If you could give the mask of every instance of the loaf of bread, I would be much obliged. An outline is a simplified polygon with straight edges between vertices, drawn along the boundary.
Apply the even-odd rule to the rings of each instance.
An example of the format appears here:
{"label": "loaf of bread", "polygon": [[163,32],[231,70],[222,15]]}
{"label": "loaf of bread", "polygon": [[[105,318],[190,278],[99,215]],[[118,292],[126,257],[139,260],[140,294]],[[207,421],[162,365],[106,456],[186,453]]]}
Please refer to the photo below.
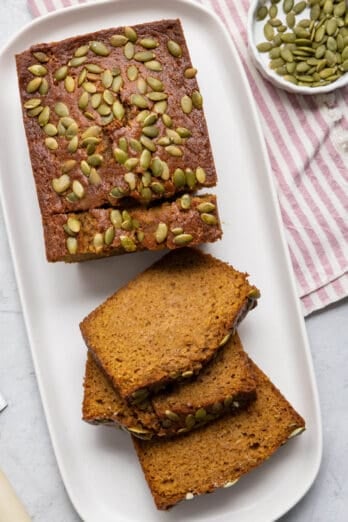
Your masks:
{"label": "loaf of bread", "polygon": [[257,399],[237,415],[225,416],[199,429],[182,436],[160,441],[144,441],[133,437],[133,442],[141,465],[157,507],[162,510],[167,509],[184,499],[190,500],[195,496],[211,492],[220,487],[229,487],[235,484],[241,477],[261,464],[289,439],[305,430],[305,422],[267,377],[253,364],[256,379]]}
{"label": "loaf of bread", "polygon": [[196,374],[211,359],[240,320],[257,301],[260,292],[247,281],[247,274],[239,272],[226,263],[196,249],[184,248],[169,253],[118,291],[85,318],[80,325],[84,340],[122,397],[131,402],[144,400],[149,394],[165,384],[182,379],[187,373]]}
{"label": "loaf of bread", "polygon": [[167,437],[180,433],[184,433],[201,426],[229,412],[238,412],[256,398],[256,387],[254,375],[248,358],[242,347],[239,337],[236,333],[217,354],[210,363],[205,366],[196,378],[192,379],[189,374],[185,381],[178,383],[168,390],[159,393],[136,405],[129,406],[112,386],[103,371],[95,361],[90,352],[88,353],[84,383],[83,419],[92,424],[102,424],[119,425],[136,436],[146,439],[154,437]]}
{"label": "loaf of bread", "polygon": [[[135,26],[108,29],[52,43],[36,45],[16,56],[17,68],[24,123],[40,207],[46,230],[56,225],[50,223],[52,216],[108,207],[127,207],[133,204],[145,204],[216,184],[216,173],[199,90],[180,20],[163,20]],[[101,250],[98,257],[109,253]]]}
{"label": "loaf of bread", "polygon": [[216,199],[214,195],[194,196],[185,194],[173,202],[167,202],[148,208],[140,206],[122,210],[116,209],[93,209],[87,212],[63,214],[57,214],[44,221],[44,227],[47,257],[49,261],[58,261],[73,262],[143,250],[175,249],[185,245],[196,246],[203,242],[212,242],[220,239],[222,232],[216,205]]}

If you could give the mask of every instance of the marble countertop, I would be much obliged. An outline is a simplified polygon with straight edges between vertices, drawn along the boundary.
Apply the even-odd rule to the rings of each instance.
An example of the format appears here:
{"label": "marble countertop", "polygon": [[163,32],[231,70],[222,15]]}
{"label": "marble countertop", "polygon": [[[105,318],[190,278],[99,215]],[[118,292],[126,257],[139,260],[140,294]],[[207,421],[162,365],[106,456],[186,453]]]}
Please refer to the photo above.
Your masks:
{"label": "marble countertop", "polygon": [[[10,405],[0,416],[0,467],[6,473],[26,507],[34,522],[74,522],[80,520],[70,502],[59,474],[48,434],[34,372],[11,261],[3,218],[0,211],[0,312],[0,389]],[[313,357],[321,403],[324,440],[323,459],[318,477],[308,493],[281,521],[286,522],[344,522],[348,520],[348,424],[346,417],[348,398],[348,330],[347,326],[348,310],[347,299],[305,320]],[[23,26],[31,20],[25,0],[0,0],[0,47]],[[6,81],[2,76],[2,88],[6,88]]]}

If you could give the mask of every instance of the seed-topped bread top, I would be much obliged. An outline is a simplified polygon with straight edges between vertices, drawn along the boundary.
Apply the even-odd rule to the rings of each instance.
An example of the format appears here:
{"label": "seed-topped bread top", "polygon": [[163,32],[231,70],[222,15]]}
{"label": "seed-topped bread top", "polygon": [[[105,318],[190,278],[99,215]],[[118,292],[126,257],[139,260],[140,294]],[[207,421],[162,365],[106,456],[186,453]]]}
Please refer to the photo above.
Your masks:
{"label": "seed-topped bread top", "polygon": [[164,437],[187,432],[219,417],[229,412],[237,412],[256,397],[255,389],[256,385],[254,375],[248,358],[242,347],[239,337],[236,333],[218,353],[211,362],[207,364],[196,378],[188,380],[174,386],[172,390],[158,394],[137,405],[129,406],[113,387],[102,370],[88,351],[84,384],[83,419],[91,424],[118,424],[140,438]]}
{"label": "seed-topped bread top", "polygon": [[197,373],[205,363],[209,361],[237,323],[255,303],[260,292],[248,283],[247,274],[239,272],[226,263],[198,250],[183,248],[169,253],[118,291],[83,320],[80,326],[84,339],[121,395],[128,400],[143,400],[155,388],[166,383],[184,378],[187,372]]}
{"label": "seed-topped bread top", "polygon": [[207,493],[219,488],[232,486],[241,476],[258,466],[274,453],[278,448],[290,438],[304,430],[305,422],[258,367],[253,364],[257,387],[257,399],[245,410],[234,416],[225,416],[208,425],[186,435],[159,441],[143,441],[133,437],[133,442],[146,478],[156,504],[159,509],[167,509],[183,499],[191,499],[196,495]]}
{"label": "seed-topped bread top", "polygon": [[182,28],[179,20],[164,20],[135,26],[108,29],[49,44],[38,44],[16,56],[24,122],[42,215],[46,217],[52,214],[73,212],[106,206],[117,206],[130,199],[144,203],[172,196],[176,193],[216,185],[216,175],[200,94]]}
{"label": "seed-topped bread top", "polygon": [[203,242],[212,242],[220,238],[222,234],[219,218],[216,206],[216,197],[211,195],[192,196],[185,194],[173,202],[167,202],[148,208],[138,206],[122,210],[116,209],[93,209],[87,212],[64,214],[57,214],[44,220],[45,242],[48,261],[62,261],[73,262],[100,257],[144,250],[174,249],[188,244],[195,246]]}

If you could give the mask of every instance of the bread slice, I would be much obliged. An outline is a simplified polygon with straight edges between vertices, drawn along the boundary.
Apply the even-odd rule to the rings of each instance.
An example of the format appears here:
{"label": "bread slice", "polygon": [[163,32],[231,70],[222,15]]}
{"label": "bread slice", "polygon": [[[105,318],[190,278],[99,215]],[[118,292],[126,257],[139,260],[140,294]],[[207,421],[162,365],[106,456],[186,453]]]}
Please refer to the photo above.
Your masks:
{"label": "bread slice", "polygon": [[114,294],[82,321],[80,327],[84,340],[122,397],[130,401],[143,401],[151,392],[168,383],[199,372],[204,364],[210,360],[230,333],[250,308],[254,307],[260,291],[248,283],[247,274],[239,272],[226,263],[196,249],[183,248],[169,253]]}
{"label": "bread slice", "polygon": [[57,214],[44,219],[45,242],[47,259],[51,262],[61,261],[70,262],[77,262],[97,258],[145,250],[175,249],[185,245],[196,246],[202,243],[213,242],[221,238],[222,232],[216,205],[216,197],[212,195],[192,196],[186,194],[172,202],[165,202],[156,206],[147,208],[139,206],[126,209],[92,209],[88,211],[77,213]]}
{"label": "bread slice", "polygon": [[185,433],[215,419],[228,412],[236,412],[243,408],[256,398],[256,385],[254,375],[247,355],[243,349],[238,334],[235,334],[218,353],[216,357],[207,365],[203,369],[195,379],[176,384],[172,389],[151,397],[141,405],[129,407],[126,401],[114,390],[105,374],[95,361],[92,355],[88,354],[84,384],[83,419],[93,424],[105,423],[113,425],[119,425],[131,433],[141,438],[145,438],[172,436],[178,433]]}
{"label": "bread slice", "polygon": [[305,422],[267,377],[254,363],[253,366],[257,382],[257,398],[248,408],[237,415],[224,417],[200,429],[180,437],[158,441],[143,441],[133,437],[133,442],[142,468],[158,509],[166,510],[183,499],[191,499],[195,496],[211,492],[220,487],[231,487],[239,478],[265,461],[287,440],[303,431],[305,427]]}

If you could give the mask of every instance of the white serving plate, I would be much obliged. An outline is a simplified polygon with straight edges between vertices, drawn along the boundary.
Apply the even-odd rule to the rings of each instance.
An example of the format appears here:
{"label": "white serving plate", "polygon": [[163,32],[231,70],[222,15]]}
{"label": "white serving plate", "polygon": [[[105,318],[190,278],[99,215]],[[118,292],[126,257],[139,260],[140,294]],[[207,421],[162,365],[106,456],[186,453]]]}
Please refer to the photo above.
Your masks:
{"label": "white serving plate", "polygon": [[[322,441],[319,406],[310,353],[282,227],[265,147],[253,99],[238,57],[225,29],[213,13],[188,1],[150,0],[144,3],[133,0],[120,0],[86,5],[60,11],[35,21],[17,35],[1,52],[0,67],[6,87],[0,90],[1,125],[0,140],[1,194],[10,245],[37,377],[52,442],[62,477],[73,504],[83,520],[88,522],[209,521],[269,522],[278,518],[294,505],[310,487],[318,471],[321,457]],[[112,26],[125,25],[172,17],[181,17],[194,65],[199,69],[198,81],[205,100],[205,110],[219,177],[218,194],[224,231],[223,240],[207,250],[251,274],[251,280],[262,289],[262,300],[239,329],[246,349],[306,419],[308,428],[302,436],[291,441],[264,465],[244,478],[233,488],[183,503],[167,514],[156,511],[128,436],[123,432],[105,427],[96,428],[81,422],[82,383],[86,351],[78,328],[79,321],[106,297],[157,258],[158,254],[143,253],[74,265],[48,264],[45,259],[41,222],[22,123],[14,56],[34,43],[55,40]]]}

